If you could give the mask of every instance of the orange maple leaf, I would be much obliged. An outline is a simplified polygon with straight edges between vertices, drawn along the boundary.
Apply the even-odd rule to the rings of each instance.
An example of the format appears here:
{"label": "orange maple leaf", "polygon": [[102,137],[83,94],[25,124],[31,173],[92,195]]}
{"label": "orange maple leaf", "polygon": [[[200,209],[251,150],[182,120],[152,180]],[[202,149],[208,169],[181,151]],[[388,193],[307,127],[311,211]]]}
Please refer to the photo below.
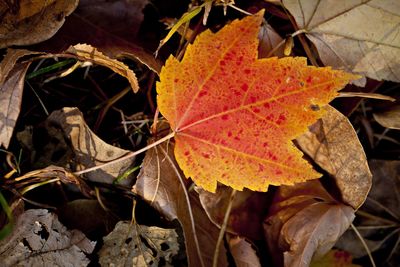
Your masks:
{"label": "orange maple leaf", "polygon": [[255,15],[234,21],[214,34],[209,29],[198,36],[193,45],[189,45],[181,62],[171,55],[160,73],[160,81],[157,85],[157,100],[160,111],[169,122],[175,134],[175,157],[185,175],[192,178],[196,184],[211,192],[216,192],[217,181],[241,191],[244,187],[258,191],[266,191],[269,185],[292,184],[321,176],[302,158],[303,154],[293,145],[292,140],[307,130],[307,126],[314,122],[323,115],[323,109],[317,107],[325,105],[337,96],[337,91],[357,76],[326,68],[318,68],[306,65],[306,58],[269,58],[258,59],[258,34],[264,11]]}

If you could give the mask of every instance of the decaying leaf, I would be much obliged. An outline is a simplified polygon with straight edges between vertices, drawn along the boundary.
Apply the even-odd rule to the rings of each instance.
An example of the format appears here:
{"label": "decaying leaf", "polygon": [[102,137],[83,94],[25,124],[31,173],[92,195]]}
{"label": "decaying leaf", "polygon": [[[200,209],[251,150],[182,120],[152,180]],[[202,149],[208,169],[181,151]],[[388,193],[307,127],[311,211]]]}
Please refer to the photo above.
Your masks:
{"label": "decaying leaf", "polygon": [[311,267],[361,267],[360,265],[352,264],[352,255],[347,252],[334,249],[330,251],[320,259],[312,262],[310,266]]}
{"label": "decaying leaf", "polygon": [[37,47],[38,51],[44,51],[52,53],[60,53],[73,45],[80,43],[85,43],[97,48],[100,51],[111,58],[115,59],[123,57],[138,60],[152,70],[159,74],[161,67],[160,61],[156,60],[152,54],[138,45],[137,35],[143,19],[142,9],[149,3],[147,0],[115,0],[111,1],[105,0],[80,0],[77,9],[68,18],[62,28],[49,40],[41,44]]}
{"label": "decaying leaf", "polygon": [[374,113],[373,116],[376,121],[381,125],[384,127],[391,129],[395,129],[400,130],[400,105],[395,105],[388,110],[380,113]]}
{"label": "decaying leaf", "polygon": [[18,217],[12,234],[0,241],[0,265],[5,267],[10,266],[43,266],[44,263],[50,266],[85,266],[89,264],[89,260],[85,254],[91,254],[96,244],[85,237],[84,234],[76,230],[69,231],[59,222],[56,215],[40,208],[36,210],[28,210]]}
{"label": "decaying leaf", "polygon": [[261,264],[255,250],[248,241],[245,240],[245,239],[238,236],[228,236],[227,241],[230,249],[230,253],[231,253],[236,265],[236,267],[261,267]]}
{"label": "decaying leaf", "polygon": [[236,192],[234,199],[231,199],[231,195],[232,189],[225,186],[219,186],[214,194],[200,188],[196,188],[196,191],[198,191],[201,203],[208,216],[213,223],[219,227],[222,225],[229,202],[233,201],[231,210],[227,225],[227,231],[254,240],[259,240],[263,238],[262,222],[266,214],[267,200],[267,195],[263,193],[246,190]]}
{"label": "decaying leaf", "polygon": [[[397,266],[400,261],[400,253],[398,240],[400,240],[400,229],[399,225],[400,219],[400,161],[376,160],[372,160],[369,162],[373,176],[373,183],[367,199],[364,204],[360,209],[360,213],[357,217],[357,222],[356,227],[362,236],[368,247],[373,254],[376,261],[381,266]],[[349,229],[339,240],[335,246],[350,253],[357,258],[365,256],[367,253],[360,240],[353,230]]]}
{"label": "decaying leaf", "polygon": [[[85,122],[82,113],[76,108],[64,108],[61,110],[55,111],[48,117],[47,122],[54,127],[62,131],[70,144],[74,154],[73,165],[77,171],[105,163],[121,157],[129,153],[129,151],[107,144],[94,134],[89,128]],[[114,179],[121,175],[130,168],[134,161],[135,160],[131,158],[86,174],[87,180],[108,183],[112,183]],[[134,175],[129,175],[126,179],[122,180],[120,184],[129,185]]]}
{"label": "decaying leaf", "polygon": [[38,43],[52,37],[64,23],[65,17],[69,16],[74,11],[78,4],[79,0],[50,0],[46,1],[38,0],[22,0],[18,1],[2,1],[0,4],[0,48],[2,48],[14,45],[26,45]]}
{"label": "decaying leaf", "polygon": [[89,61],[96,64],[104,66],[109,68],[116,73],[128,79],[133,91],[136,93],[139,89],[139,85],[135,74],[129,67],[120,61],[110,58],[105,55],[97,50],[96,48],[86,44],[78,44],[70,47],[66,52],[67,54],[71,54],[75,56],[80,60],[85,61]]}
{"label": "decaying leaf", "polygon": [[8,75],[4,78],[0,72],[0,80],[4,81],[0,85],[0,146],[7,148],[11,139],[17,119],[19,115],[22,99],[23,90],[25,78],[26,73],[30,64],[26,63],[24,64],[19,64],[8,70]]}
{"label": "decaying leaf", "polygon": [[313,258],[321,257],[331,249],[338,239],[346,230],[350,225],[354,218],[354,210],[350,207],[340,203],[335,202],[318,180],[314,180],[292,186],[281,186],[278,191],[275,197],[274,202],[264,223],[264,228],[269,248],[276,266],[297,267],[308,266]]}
{"label": "decaying leaf", "polygon": [[293,16],[299,28],[306,30],[306,35],[315,45],[324,64],[356,73],[378,80],[400,81],[400,34],[398,26],[400,22],[400,5],[398,1],[386,0],[374,0],[370,1],[350,0],[333,1],[327,0],[282,0],[283,4]]}
{"label": "decaying leaf", "polygon": [[283,56],[283,48],[282,44],[278,49],[276,49],[277,47],[283,40],[275,30],[265,21],[264,21],[261,27],[261,29],[259,33],[260,44],[259,45],[259,50],[258,54],[260,58],[263,58],[269,56],[270,54],[274,56],[281,57]]}
{"label": "decaying leaf", "polygon": [[175,156],[179,165],[187,177],[191,177],[196,184],[211,192],[215,192],[218,181],[241,191],[244,187],[258,191],[266,191],[269,185],[291,184],[321,177],[302,157],[302,153],[296,149],[291,140],[306,131],[307,127],[323,115],[322,110],[314,109],[315,105],[325,105],[335,97],[341,88],[356,76],[326,68],[307,67],[305,58],[278,58],[257,59],[258,34],[263,15],[262,11],[255,15],[234,21],[215,34],[208,30],[198,36],[193,45],[189,45],[181,62],[171,55],[160,73],[160,81],[157,85],[157,100],[160,111],[169,122],[175,134]]}
{"label": "decaying leaf", "polygon": [[[201,266],[201,261],[199,257],[199,252],[201,253],[204,267],[212,265],[213,256],[219,232],[219,230],[208,218],[200,203],[196,192],[189,192],[190,203],[194,219],[196,233],[193,232],[193,229],[183,188],[179,180],[179,175],[185,179],[183,182],[187,182],[180,171],[173,155],[173,147],[170,142],[169,146],[162,144],[148,151],[144,159],[143,164],[133,191],[141,196],[169,220],[178,219],[183,229],[189,266]],[[220,255],[218,259],[218,266],[227,266],[226,252],[222,244],[220,248]],[[196,247],[194,234],[196,234],[199,243],[199,251]]]}
{"label": "decaying leaf", "polygon": [[129,222],[121,221],[117,223],[114,229],[110,234],[103,238],[104,244],[99,253],[99,262],[101,266],[126,266],[149,267],[159,267],[162,260],[166,266],[172,266],[171,263],[172,257],[176,255],[179,250],[179,245],[177,239],[178,236],[174,229],[165,229],[157,227],[150,227],[142,225],[132,224]]}
{"label": "decaying leaf", "polygon": [[356,133],[348,119],[338,111],[330,106],[326,106],[327,111],[323,117],[311,127],[309,131],[296,139],[302,150],[313,159],[316,163],[333,177],[340,191],[343,201],[357,210],[363,204],[371,187],[372,179],[365,153]]}

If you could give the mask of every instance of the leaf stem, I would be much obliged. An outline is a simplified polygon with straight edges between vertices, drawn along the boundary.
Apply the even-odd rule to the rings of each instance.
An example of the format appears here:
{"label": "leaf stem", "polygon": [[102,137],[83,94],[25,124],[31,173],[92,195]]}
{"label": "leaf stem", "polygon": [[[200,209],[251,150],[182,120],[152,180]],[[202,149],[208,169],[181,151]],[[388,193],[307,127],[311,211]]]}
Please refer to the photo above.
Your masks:
{"label": "leaf stem", "polygon": [[133,152],[129,152],[129,153],[119,158],[106,163],[89,168],[80,171],[74,172],[75,175],[79,175],[97,170],[117,163],[126,160],[144,152],[168,140],[174,137],[175,136],[175,132],[171,132],[170,134],[143,148]]}

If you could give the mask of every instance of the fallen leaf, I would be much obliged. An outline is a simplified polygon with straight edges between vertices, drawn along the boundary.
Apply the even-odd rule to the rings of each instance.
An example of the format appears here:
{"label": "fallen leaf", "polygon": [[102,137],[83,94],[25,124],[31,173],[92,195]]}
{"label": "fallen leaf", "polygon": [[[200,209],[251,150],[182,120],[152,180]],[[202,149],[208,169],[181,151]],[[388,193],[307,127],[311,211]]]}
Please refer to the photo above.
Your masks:
{"label": "fallen leaf", "polygon": [[283,57],[283,48],[282,44],[277,50],[276,48],[283,40],[280,36],[271,26],[271,25],[264,21],[261,27],[259,34],[260,44],[259,43],[258,54],[260,58],[262,58],[266,57],[270,54],[274,56],[281,57]]}
{"label": "fallen leaf", "polygon": [[128,79],[133,91],[136,93],[139,89],[139,85],[135,74],[129,67],[120,61],[110,58],[105,55],[97,50],[96,48],[86,44],[78,44],[69,48],[65,53],[70,54],[76,56],[79,60],[84,61],[89,61],[96,64],[104,66],[109,68],[116,73]]}
{"label": "fallen leaf", "polygon": [[323,115],[323,111],[312,108],[318,105],[325,105],[337,95],[337,91],[357,76],[325,68],[317,68],[306,65],[306,58],[257,59],[258,34],[263,15],[263,11],[258,14],[234,21],[214,35],[209,29],[198,36],[193,45],[189,45],[181,62],[171,55],[160,73],[160,81],[157,85],[157,100],[160,111],[169,122],[175,134],[175,156],[186,177],[191,177],[196,184],[211,192],[216,192],[217,181],[241,191],[244,187],[258,191],[266,191],[269,185],[291,184],[321,177],[302,157],[302,153],[290,141],[306,131],[307,127]]}
{"label": "fallen leaf", "polygon": [[[148,151],[145,157],[133,191],[139,195],[168,219],[171,220],[178,219],[182,227],[185,239],[186,253],[188,258],[189,266],[201,266],[201,262],[198,251],[196,247],[194,234],[196,234],[199,244],[199,249],[203,259],[204,267],[212,265],[213,257],[218,236],[219,230],[208,218],[200,203],[197,193],[193,191],[189,193],[189,197],[195,225],[196,233],[193,232],[192,224],[189,214],[186,198],[178,175],[183,177],[173,156],[173,147],[171,143],[168,146],[164,143]],[[218,259],[218,266],[228,266],[225,249],[222,244],[220,248],[220,255]],[[188,182],[185,178],[184,182]]]}
{"label": "fallen leaf", "polygon": [[248,241],[245,240],[245,239],[238,236],[229,236],[227,239],[228,246],[229,244],[230,251],[237,267],[261,267],[261,264],[258,256],[257,255],[255,250]]}
{"label": "fallen leaf", "polygon": [[334,108],[329,105],[325,107],[327,111],[323,117],[311,127],[309,131],[296,139],[302,151],[311,157],[318,165],[332,176],[340,191],[342,200],[357,210],[363,204],[369,192],[372,182],[372,178],[365,153],[356,133],[348,119]]}
{"label": "fallen leaf", "polygon": [[53,53],[60,53],[72,45],[80,43],[85,43],[97,48],[101,52],[113,59],[123,58],[127,58],[139,61],[158,74],[161,68],[161,64],[152,54],[138,44],[137,35],[143,19],[142,9],[149,3],[147,0],[115,0],[111,1],[105,0],[80,0],[77,8],[66,21],[62,28],[49,40],[40,44],[36,47],[37,51],[43,51]]}
{"label": "fallen leaf", "polygon": [[35,0],[21,0],[19,1],[7,1],[0,4],[0,12],[1,16],[0,21],[0,48],[2,48],[14,45],[27,45],[39,43],[52,37],[64,23],[65,17],[69,16],[74,11],[78,4],[79,0],[51,0],[47,1]]}
{"label": "fallen leaf", "polygon": [[320,259],[311,263],[310,267],[361,267],[360,265],[352,264],[352,258],[351,254],[345,251],[335,250],[337,249],[333,249],[330,251]]}
{"label": "fallen leaf", "polygon": [[400,6],[398,2],[387,0],[360,1],[356,0],[348,1],[310,0],[283,0],[283,5],[293,16],[299,28],[305,30],[306,35],[315,45],[324,64],[369,77],[378,80],[400,81],[400,36],[398,26],[400,22]]}
{"label": "fallen leaf", "polygon": [[378,123],[384,127],[391,129],[395,129],[400,130],[400,105],[395,105],[388,110],[378,113],[373,113],[374,118]]}
{"label": "fallen leaf", "polygon": [[[373,254],[375,260],[381,266],[397,266],[400,259],[400,253],[398,241],[400,238],[400,179],[400,161],[376,160],[371,160],[369,163],[373,176],[373,183],[367,199],[357,214],[357,220],[355,225],[369,249]],[[353,230],[349,229],[339,240],[335,246],[340,249],[348,251],[356,258],[365,257],[367,253],[360,240]]]}
{"label": "fallen leaf", "polygon": [[59,222],[56,215],[43,209],[37,209],[33,210],[28,210],[18,217],[12,234],[0,241],[0,264],[5,267],[10,266],[43,266],[43,264],[54,266],[88,266],[89,260],[85,255],[93,252],[96,242],[89,241],[80,231],[76,230],[69,231]]}
{"label": "fallen leaf", "polygon": [[0,84],[0,146],[2,145],[7,149],[9,145],[20,110],[21,106],[23,90],[25,78],[26,73],[30,64],[29,63],[15,65],[11,70],[9,70],[6,78],[1,77],[4,82]]}
{"label": "fallen leaf", "polygon": [[240,191],[236,192],[234,199],[231,199],[231,195],[232,189],[225,186],[219,186],[214,194],[197,187],[196,191],[198,192],[201,203],[208,216],[213,223],[219,227],[223,224],[224,219],[229,202],[233,202],[229,218],[227,224],[227,231],[254,240],[259,240],[263,238],[263,231],[262,224],[267,211],[267,205],[268,197],[265,193],[255,192],[248,190]]}
{"label": "fallen leaf", "polygon": [[268,216],[265,220],[264,227],[267,243],[276,266],[295,267],[308,266],[313,258],[321,257],[331,249],[341,235],[347,230],[354,218],[354,210],[350,207],[335,201],[322,186],[319,180],[314,180],[292,186],[281,186],[278,190]]}
{"label": "fallen leaf", "polygon": [[[73,161],[75,169],[77,171],[89,168],[117,159],[129,153],[129,151],[107,144],[94,134],[87,125],[84,120],[82,113],[76,108],[63,108],[62,110],[58,110],[51,113],[47,120],[48,124],[62,131],[68,140],[74,155]],[[134,158],[130,158],[116,163],[111,166],[106,166],[98,170],[85,174],[87,179],[91,181],[106,183],[111,183],[119,176],[129,170],[134,162]],[[128,185],[132,183],[133,176],[132,174],[121,181],[121,185]]]}
{"label": "fallen leaf", "polygon": [[179,249],[179,245],[177,240],[178,236],[174,229],[165,229],[154,226],[150,227],[142,225],[132,224],[129,222],[121,221],[117,223],[114,229],[110,234],[103,238],[104,242],[103,246],[99,252],[99,262],[101,266],[127,266],[150,267],[156,267],[160,266],[162,260],[166,266],[172,266],[170,264],[173,256],[177,255]]}

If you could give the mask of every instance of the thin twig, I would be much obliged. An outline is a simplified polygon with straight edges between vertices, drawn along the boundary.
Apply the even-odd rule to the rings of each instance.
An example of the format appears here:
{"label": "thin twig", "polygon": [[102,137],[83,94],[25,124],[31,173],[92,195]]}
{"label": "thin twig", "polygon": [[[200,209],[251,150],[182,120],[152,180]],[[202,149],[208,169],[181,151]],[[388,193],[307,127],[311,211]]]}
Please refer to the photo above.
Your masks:
{"label": "thin twig", "polygon": [[395,98],[385,95],[373,93],[352,92],[351,92],[340,92],[338,96],[339,97],[358,97],[375,99],[391,101],[391,102],[395,102],[396,100]]}
{"label": "thin twig", "polygon": [[225,214],[224,218],[223,223],[221,226],[221,227],[218,238],[216,243],[216,247],[214,252],[213,261],[213,267],[218,267],[218,261],[220,249],[220,247],[222,244],[223,237],[224,237],[228,222],[228,221],[231,211],[234,197],[235,197],[237,191],[233,189],[231,193],[229,201]]}
{"label": "thin twig", "polygon": [[370,249],[369,250],[368,246],[363,238],[357,229],[354,225],[355,224],[351,223],[351,227],[354,232],[355,232],[365,249],[367,253],[370,260],[372,266],[375,267],[376,267],[376,265],[372,256]]}
{"label": "thin twig", "polygon": [[95,166],[90,168],[75,172],[72,174],[79,175],[97,170],[117,163],[126,160],[144,152],[168,140],[174,137],[175,133],[176,132],[173,132],[168,135],[145,147],[136,151],[132,152],[129,153],[122,157],[103,164]]}

